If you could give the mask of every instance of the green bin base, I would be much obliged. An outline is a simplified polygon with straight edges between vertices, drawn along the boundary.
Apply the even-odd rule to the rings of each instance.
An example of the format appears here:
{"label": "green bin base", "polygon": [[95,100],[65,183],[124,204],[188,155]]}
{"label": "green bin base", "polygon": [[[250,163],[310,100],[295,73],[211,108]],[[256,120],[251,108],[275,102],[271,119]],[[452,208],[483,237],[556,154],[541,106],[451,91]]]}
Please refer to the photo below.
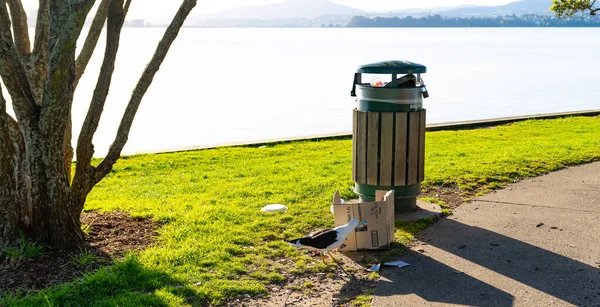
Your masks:
{"label": "green bin base", "polygon": [[408,186],[394,187],[384,187],[367,185],[356,183],[354,191],[359,195],[359,202],[368,202],[375,201],[375,190],[383,190],[387,191],[391,190],[395,190],[395,204],[394,209],[395,213],[401,213],[410,212],[418,210],[417,201],[417,197],[420,193],[420,184]]}

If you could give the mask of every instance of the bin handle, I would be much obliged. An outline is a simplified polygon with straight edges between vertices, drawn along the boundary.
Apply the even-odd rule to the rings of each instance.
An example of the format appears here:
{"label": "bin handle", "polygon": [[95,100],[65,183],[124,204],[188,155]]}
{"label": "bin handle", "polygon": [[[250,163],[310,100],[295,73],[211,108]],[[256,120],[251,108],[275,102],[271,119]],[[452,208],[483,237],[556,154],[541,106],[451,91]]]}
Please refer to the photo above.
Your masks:
{"label": "bin handle", "polygon": [[353,84],[351,92],[351,97],[356,97],[356,84],[361,82],[361,74],[359,73],[355,73],[354,78]]}

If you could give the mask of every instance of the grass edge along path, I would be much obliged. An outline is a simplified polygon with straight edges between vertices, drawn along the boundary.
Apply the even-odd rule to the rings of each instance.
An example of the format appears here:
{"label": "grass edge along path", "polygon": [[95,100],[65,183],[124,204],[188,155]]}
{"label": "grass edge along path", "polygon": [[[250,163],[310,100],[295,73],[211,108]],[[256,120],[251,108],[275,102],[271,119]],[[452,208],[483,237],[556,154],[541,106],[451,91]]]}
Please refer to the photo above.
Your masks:
{"label": "grass edge along path", "polygon": [[[140,306],[177,306],[219,304],[230,298],[244,294],[257,295],[267,293],[267,284],[284,285],[290,275],[299,276],[316,272],[330,272],[331,268],[287,245],[282,239],[298,236],[319,228],[332,226],[333,220],[329,211],[331,196],[338,189],[346,200],[353,198],[351,175],[351,139],[297,141],[260,146],[230,147],[176,153],[129,156],[122,158],[108,178],[99,184],[88,198],[86,210],[110,211],[120,209],[139,217],[151,217],[165,225],[160,229],[156,245],[142,252],[134,253],[76,281],[29,294],[9,293],[0,298],[0,305],[13,306]],[[549,120],[532,120],[494,127],[469,130],[428,132],[426,136],[426,164],[424,189],[453,187],[465,195],[499,188],[507,184],[573,165],[600,160],[600,117],[568,117]],[[395,257],[415,233],[427,226],[425,222],[420,224],[397,223],[396,248],[377,257]],[[291,210],[282,214],[262,214],[259,208],[270,203],[285,203]]]}

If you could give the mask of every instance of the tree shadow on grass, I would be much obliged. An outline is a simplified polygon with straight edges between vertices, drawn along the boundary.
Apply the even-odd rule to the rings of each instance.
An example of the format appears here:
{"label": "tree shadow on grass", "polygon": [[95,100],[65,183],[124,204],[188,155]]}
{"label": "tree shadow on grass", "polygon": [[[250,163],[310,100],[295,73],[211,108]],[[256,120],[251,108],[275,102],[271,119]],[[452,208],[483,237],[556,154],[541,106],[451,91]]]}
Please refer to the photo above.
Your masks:
{"label": "tree shadow on grass", "polygon": [[36,292],[31,292],[23,296],[16,294],[6,294],[0,298],[0,305],[5,306],[167,306],[187,303],[197,306],[201,306],[206,298],[188,286],[184,286],[182,282],[171,277],[167,273],[144,267],[135,256],[130,255],[110,266],[104,267],[93,273],[84,276],[69,283],[58,285]]}
{"label": "tree shadow on grass", "polygon": [[127,213],[119,211],[105,213],[89,212],[82,214],[82,225],[87,228],[87,245],[79,249],[67,251],[54,251],[46,249],[35,259],[20,259],[16,261],[0,261],[0,306],[96,306],[100,305],[121,306],[163,306],[186,303],[196,306],[205,305],[206,295],[169,276],[167,273],[145,267],[131,251],[144,249],[153,244],[156,231],[160,225],[150,219],[133,218]]}

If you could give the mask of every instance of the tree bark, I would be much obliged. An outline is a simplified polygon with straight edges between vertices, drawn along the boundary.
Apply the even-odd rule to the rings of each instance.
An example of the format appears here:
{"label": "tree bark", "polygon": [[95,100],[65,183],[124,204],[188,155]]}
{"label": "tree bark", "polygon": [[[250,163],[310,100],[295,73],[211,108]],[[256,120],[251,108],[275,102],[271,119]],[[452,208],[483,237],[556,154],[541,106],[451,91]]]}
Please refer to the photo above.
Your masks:
{"label": "tree bark", "polygon": [[3,182],[0,186],[0,248],[4,245],[13,244],[17,237],[17,231],[20,227],[19,222],[18,198],[17,191],[17,183],[15,179],[15,165],[13,160],[15,156],[12,144],[12,139],[9,130],[9,116],[6,112],[6,102],[2,94],[2,90],[0,87],[0,182]]}
{"label": "tree bark", "polygon": [[73,1],[50,1],[49,5],[50,17],[50,26],[48,68],[48,75],[41,108],[35,122],[31,125],[21,125],[22,129],[28,132],[25,137],[26,142],[32,149],[27,151],[27,157],[30,164],[32,177],[33,219],[33,236],[36,241],[44,242],[51,246],[63,248],[83,244],[83,234],[80,227],[79,214],[74,208],[70,193],[69,180],[65,165],[65,131],[70,117],[74,91],[76,42],[81,32],[86,17],[93,4],[90,0]]}
{"label": "tree bark", "polygon": [[10,9],[11,14],[11,18],[13,22],[13,30],[15,37],[15,41],[17,49],[22,56],[28,56],[30,53],[30,42],[28,30],[27,19],[26,13],[20,0],[8,0],[8,4]]}
{"label": "tree bark", "polygon": [[17,48],[13,39],[11,28],[9,15],[6,6],[6,0],[0,0],[0,75],[12,99],[13,107],[18,120],[22,119],[33,114],[39,110],[39,106],[35,104],[35,101],[31,85]]}

